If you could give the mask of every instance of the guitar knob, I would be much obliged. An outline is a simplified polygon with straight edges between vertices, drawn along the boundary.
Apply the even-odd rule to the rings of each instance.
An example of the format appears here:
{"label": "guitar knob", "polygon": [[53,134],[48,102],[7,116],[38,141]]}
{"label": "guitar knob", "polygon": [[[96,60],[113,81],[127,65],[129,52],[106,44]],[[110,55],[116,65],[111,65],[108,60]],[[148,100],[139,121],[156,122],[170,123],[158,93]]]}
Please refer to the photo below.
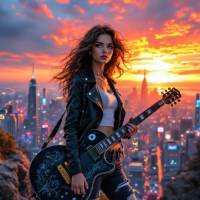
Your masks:
{"label": "guitar knob", "polygon": [[180,99],[179,99],[176,101],[180,102]]}
{"label": "guitar knob", "polygon": [[174,102],[175,106],[177,103],[178,102]]}
{"label": "guitar knob", "polygon": [[173,104],[171,104],[171,107],[173,107]]}

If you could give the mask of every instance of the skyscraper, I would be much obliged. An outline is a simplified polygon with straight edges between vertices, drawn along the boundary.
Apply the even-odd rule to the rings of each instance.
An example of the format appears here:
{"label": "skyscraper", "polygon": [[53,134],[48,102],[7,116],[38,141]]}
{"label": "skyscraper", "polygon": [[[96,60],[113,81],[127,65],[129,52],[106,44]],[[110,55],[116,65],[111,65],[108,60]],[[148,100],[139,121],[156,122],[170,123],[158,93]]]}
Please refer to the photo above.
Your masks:
{"label": "skyscraper", "polygon": [[148,91],[147,87],[146,74],[146,68],[144,71],[144,77],[142,82],[141,95],[141,108],[144,109],[148,107]]}
{"label": "skyscraper", "polygon": [[7,124],[7,132],[8,132],[15,136],[16,139],[17,137],[17,120],[14,114],[10,114],[8,117]]}
{"label": "skyscraper", "polygon": [[199,120],[199,106],[200,102],[199,97],[199,93],[197,93],[196,96],[196,103],[195,116],[195,129],[198,129],[200,127],[199,124],[200,123]]}
{"label": "skyscraper", "polygon": [[37,90],[37,86],[36,81],[34,77],[34,62],[33,64],[32,79],[30,81],[29,87],[28,104],[28,112],[29,128],[32,129],[37,129],[38,119],[38,103]]}

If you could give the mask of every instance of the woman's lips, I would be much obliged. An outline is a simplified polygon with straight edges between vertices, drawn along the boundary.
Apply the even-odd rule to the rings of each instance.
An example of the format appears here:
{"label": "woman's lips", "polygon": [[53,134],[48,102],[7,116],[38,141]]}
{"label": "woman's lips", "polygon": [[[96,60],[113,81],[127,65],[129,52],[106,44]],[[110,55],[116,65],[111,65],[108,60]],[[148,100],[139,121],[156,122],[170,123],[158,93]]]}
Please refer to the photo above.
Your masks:
{"label": "woman's lips", "polygon": [[101,56],[102,59],[107,59],[109,57],[105,56]]}

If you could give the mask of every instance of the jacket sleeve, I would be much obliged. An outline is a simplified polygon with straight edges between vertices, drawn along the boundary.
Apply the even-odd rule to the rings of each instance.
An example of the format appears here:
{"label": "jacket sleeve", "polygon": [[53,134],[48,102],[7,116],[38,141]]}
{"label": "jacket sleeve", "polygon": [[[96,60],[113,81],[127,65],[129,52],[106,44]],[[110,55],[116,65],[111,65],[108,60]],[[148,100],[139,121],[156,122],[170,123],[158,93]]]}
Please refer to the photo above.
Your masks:
{"label": "jacket sleeve", "polygon": [[76,175],[74,174],[82,173],[81,164],[79,157],[79,148],[78,139],[79,123],[81,112],[81,110],[82,102],[81,102],[83,90],[83,85],[81,79],[81,77],[75,74],[71,82],[68,93],[67,106],[66,104],[67,114],[64,126],[64,138],[66,138],[66,154],[70,169],[71,175]]}

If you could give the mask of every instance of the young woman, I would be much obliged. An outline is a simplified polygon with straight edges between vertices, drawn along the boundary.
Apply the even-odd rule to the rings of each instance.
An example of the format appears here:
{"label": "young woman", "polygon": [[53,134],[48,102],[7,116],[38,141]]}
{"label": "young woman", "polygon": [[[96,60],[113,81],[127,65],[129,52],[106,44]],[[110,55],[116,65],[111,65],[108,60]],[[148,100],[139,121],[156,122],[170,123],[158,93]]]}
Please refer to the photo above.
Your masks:
{"label": "young woman", "polygon": [[[83,38],[79,39],[77,46],[73,49],[71,51],[68,56],[61,61],[66,61],[61,72],[54,77],[55,81],[60,81],[59,85],[62,89],[62,93],[66,100],[67,114],[64,127],[66,142],[66,150],[72,176],[71,185],[71,190],[76,194],[80,195],[85,194],[85,189],[88,189],[88,185],[83,173],[79,156],[79,145],[78,141],[83,133],[91,129],[98,129],[105,133],[108,136],[121,127],[123,123],[125,115],[125,111],[122,100],[118,91],[115,86],[116,83],[112,77],[118,70],[120,77],[124,71],[120,66],[120,59],[122,60],[124,65],[126,66],[125,53],[129,53],[128,49],[122,39],[120,39],[117,31],[107,24],[100,24],[93,27],[87,32]],[[122,168],[119,143],[117,143],[109,148],[105,155],[107,161],[115,164],[115,169],[107,174],[98,176],[94,183],[93,188],[89,200],[95,200],[99,199],[99,190],[101,189],[109,199],[118,200],[135,200],[136,198],[127,178],[124,173]],[[127,135],[123,138],[129,138],[138,132],[138,127],[128,123]],[[134,118],[130,118],[129,121],[133,119]]]}

